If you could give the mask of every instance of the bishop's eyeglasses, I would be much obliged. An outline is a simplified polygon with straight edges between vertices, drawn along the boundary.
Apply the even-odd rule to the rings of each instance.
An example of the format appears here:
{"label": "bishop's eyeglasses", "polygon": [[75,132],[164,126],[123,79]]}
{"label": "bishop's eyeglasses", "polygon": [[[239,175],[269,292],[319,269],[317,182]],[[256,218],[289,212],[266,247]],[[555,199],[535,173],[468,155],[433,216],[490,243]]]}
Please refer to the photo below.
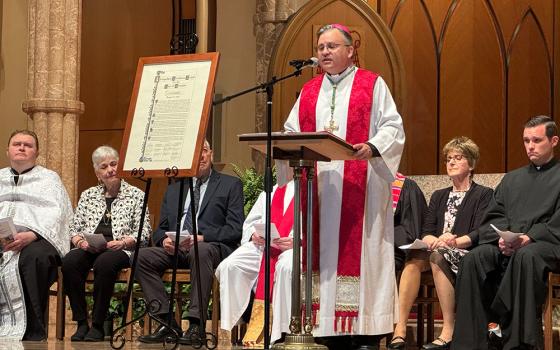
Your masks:
{"label": "bishop's eyeglasses", "polygon": [[333,51],[337,49],[341,46],[351,46],[351,45],[340,43],[329,42],[327,43],[318,45],[316,48],[317,52],[321,52],[326,49],[328,49],[328,51]]}

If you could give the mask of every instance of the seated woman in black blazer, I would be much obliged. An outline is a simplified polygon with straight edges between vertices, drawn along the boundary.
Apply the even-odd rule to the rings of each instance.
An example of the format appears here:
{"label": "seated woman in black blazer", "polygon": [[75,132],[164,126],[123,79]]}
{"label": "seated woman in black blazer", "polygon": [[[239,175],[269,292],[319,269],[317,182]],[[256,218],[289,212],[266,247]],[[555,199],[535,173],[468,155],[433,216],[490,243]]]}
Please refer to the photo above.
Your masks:
{"label": "seated woman in black blazer", "polygon": [[407,261],[401,276],[399,287],[399,321],[395,327],[394,336],[387,349],[405,349],[406,325],[411,308],[418,294],[421,273],[431,268],[443,316],[443,328],[438,338],[432,342],[424,345],[422,349],[449,349],[453,333],[455,314],[455,302],[454,283],[460,259],[478,242],[478,229],[493,193],[492,189],[479,185],[472,181],[473,171],[479,158],[479,147],[468,137],[457,137],[448,142],[443,148],[443,152],[447,173],[452,181],[453,186],[435,191],[431,197],[429,206],[422,229],[422,240],[429,246],[428,250],[410,250]]}

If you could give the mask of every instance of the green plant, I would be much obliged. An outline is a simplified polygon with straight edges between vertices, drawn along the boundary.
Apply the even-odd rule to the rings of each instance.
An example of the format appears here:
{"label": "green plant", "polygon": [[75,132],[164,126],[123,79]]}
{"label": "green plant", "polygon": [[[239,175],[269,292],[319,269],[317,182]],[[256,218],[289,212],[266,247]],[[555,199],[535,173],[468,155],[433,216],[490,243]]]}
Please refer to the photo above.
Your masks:
{"label": "green plant", "polygon": [[[122,320],[121,319],[124,314],[124,306],[123,299],[126,295],[127,291],[127,285],[123,283],[115,283],[114,293],[117,297],[112,297],[110,303],[108,313],[115,322],[117,322],[116,324],[120,326]],[[129,305],[132,309],[133,314],[132,317],[135,318],[141,315],[145,308],[143,303],[137,298],[133,296],[132,301],[132,305]],[[133,295],[137,294],[141,290],[140,286],[135,282],[132,290]],[[143,325],[143,320],[141,319],[139,324]]]}
{"label": "green plant", "polygon": [[[243,184],[244,204],[244,212],[246,216],[251,209],[258,198],[261,192],[264,191],[264,174],[260,174],[254,167],[246,168],[243,170],[238,166],[236,164],[232,164],[233,169],[236,174],[241,180]],[[276,170],[277,169],[273,168],[273,184],[276,183]]]}
{"label": "green plant", "polygon": [[[190,304],[190,299],[188,299],[186,303],[183,304],[182,313],[181,319],[187,319],[188,313],[188,307]],[[185,284],[181,286],[181,294],[186,295],[190,295],[191,287],[193,285],[189,284]],[[209,305],[209,310],[211,307],[211,305]],[[212,300],[213,299],[209,300],[212,301]]]}

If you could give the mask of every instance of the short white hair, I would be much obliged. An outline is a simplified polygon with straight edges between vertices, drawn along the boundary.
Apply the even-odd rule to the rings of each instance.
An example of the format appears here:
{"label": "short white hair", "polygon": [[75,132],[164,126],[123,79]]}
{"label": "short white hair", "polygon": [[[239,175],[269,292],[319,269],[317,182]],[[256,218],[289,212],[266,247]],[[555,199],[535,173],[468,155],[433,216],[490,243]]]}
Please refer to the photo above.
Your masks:
{"label": "short white hair", "polygon": [[103,145],[98,147],[93,151],[92,156],[92,160],[93,166],[95,170],[98,170],[99,164],[104,160],[109,157],[115,158],[118,162],[119,159],[119,155],[117,151],[113,148],[107,145]]}

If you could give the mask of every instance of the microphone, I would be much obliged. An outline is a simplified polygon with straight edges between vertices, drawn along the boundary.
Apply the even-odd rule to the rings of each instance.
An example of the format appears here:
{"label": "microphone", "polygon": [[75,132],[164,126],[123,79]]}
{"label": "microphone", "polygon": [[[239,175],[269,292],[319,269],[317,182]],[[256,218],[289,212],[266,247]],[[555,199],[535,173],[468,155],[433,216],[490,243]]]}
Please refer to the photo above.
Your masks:
{"label": "microphone", "polygon": [[289,61],[289,65],[299,70],[300,69],[307,66],[315,67],[319,65],[319,61],[316,57],[312,57],[308,59],[296,59]]}

